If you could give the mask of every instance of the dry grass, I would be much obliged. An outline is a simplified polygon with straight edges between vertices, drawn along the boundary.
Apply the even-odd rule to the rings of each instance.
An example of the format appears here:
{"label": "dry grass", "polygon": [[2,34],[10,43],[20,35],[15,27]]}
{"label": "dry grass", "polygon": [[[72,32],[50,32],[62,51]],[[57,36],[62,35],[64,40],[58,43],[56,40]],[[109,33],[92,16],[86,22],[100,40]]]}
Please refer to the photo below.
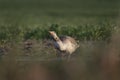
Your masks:
{"label": "dry grass", "polygon": [[56,59],[56,51],[51,47],[46,47],[43,42],[34,40],[33,41],[32,47],[27,53],[25,49],[24,51],[24,44],[22,43],[17,44],[13,45],[12,46],[9,50],[6,55],[2,56],[1,55],[0,66],[0,80],[119,80],[120,78],[120,68],[119,70],[120,64],[119,60],[120,50],[120,42],[119,44],[120,39],[119,34],[114,34],[110,42],[109,43],[103,42],[98,42],[88,41],[80,42],[80,47],[72,56],[72,57],[71,61],[67,62],[63,60],[64,61],[60,61]]}

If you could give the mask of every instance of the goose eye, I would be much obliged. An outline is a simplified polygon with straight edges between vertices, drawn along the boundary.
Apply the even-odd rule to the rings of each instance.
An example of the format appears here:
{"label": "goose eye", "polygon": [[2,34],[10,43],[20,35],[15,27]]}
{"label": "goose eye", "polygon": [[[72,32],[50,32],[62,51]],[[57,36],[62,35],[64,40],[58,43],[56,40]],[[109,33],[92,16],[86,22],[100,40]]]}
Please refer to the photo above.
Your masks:
{"label": "goose eye", "polygon": [[58,40],[57,36],[55,39],[56,40]]}
{"label": "goose eye", "polygon": [[54,38],[57,40],[59,38]]}

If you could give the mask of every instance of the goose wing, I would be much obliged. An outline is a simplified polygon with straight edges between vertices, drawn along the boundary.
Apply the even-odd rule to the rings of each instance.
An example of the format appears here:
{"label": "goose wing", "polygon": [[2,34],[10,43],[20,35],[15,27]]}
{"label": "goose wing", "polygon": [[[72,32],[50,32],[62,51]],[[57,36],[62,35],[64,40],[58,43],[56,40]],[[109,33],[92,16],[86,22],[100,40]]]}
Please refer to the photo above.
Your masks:
{"label": "goose wing", "polygon": [[73,38],[69,36],[60,36],[61,41],[64,42],[70,41],[71,43],[76,44],[77,44],[76,40]]}

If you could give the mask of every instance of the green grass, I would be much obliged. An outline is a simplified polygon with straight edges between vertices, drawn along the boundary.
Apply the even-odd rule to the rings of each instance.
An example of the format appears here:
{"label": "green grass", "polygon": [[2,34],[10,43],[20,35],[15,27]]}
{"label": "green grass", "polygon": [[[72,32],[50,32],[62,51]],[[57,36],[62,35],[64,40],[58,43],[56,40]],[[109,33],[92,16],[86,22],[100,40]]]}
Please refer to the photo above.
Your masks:
{"label": "green grass", "polygon": [[80,0],[72,1],[68,2],[63,0],[59,1],[51,0],[53,1],[46,1],[42,0],[40,1],[36,0],[34,1],[30,0],[29,3],[27,0],[25,1],[18,1],[14,0],[10,1],[10,2],[6,0],[6,1],[1,0],[0,13],[0,43],[2,44],[8,42],[14,41],[17,42],[27,39],[35,39],[40,40],[42,39],[49,38],[48,31],[50,30],[54,30],[60,35],[67,35],[72,36],[80,40],[109,40],[113,32],[115,32],[116,27],[118,30],[118,26],[116,22],[115,22],[118,16],[119,12],[119,2],[118,0],[114,1],[99,1],[95,0],[91,1],[82,1],[84,0],[78,1]]}
{"label": "green grass", "polygon": [[2,43],[14,41],[17,42],[28,39],[34,39],[41,40],[50,38],[49,35],[48,31],[51,30],[55,31],[59,34],[57,35],[67,35],[77,38],[75,39],[84,40],[95,40],[93,41],[100,40],[110,40],[112,33],[115,32],[116,26],[116,24],[111,22],[111,24],[108,20],[104,20],[99,23],[95,24],[89,23],[89,24],[73,25],[65,25],[54,23],[56,24],[52,23],[48,25],[32,24],[27,25],[28,23],[24,25],[18,23],[12,24],[1,25],[0,28],[1,28],[0,31],[0,42]]}

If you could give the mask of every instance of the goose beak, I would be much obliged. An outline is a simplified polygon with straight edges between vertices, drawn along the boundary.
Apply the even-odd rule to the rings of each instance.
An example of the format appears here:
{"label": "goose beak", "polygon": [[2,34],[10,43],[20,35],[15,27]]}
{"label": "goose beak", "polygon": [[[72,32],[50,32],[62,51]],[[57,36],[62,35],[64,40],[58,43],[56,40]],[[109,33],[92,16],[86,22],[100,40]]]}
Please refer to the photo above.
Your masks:
{"label": "goose beak", "polygon": [[51,31],[47,31],[50,33],[51,33]]}
{"label": "goose beak", "polygon": [[53,31],[48,31],[52,36],[54,34]]}

